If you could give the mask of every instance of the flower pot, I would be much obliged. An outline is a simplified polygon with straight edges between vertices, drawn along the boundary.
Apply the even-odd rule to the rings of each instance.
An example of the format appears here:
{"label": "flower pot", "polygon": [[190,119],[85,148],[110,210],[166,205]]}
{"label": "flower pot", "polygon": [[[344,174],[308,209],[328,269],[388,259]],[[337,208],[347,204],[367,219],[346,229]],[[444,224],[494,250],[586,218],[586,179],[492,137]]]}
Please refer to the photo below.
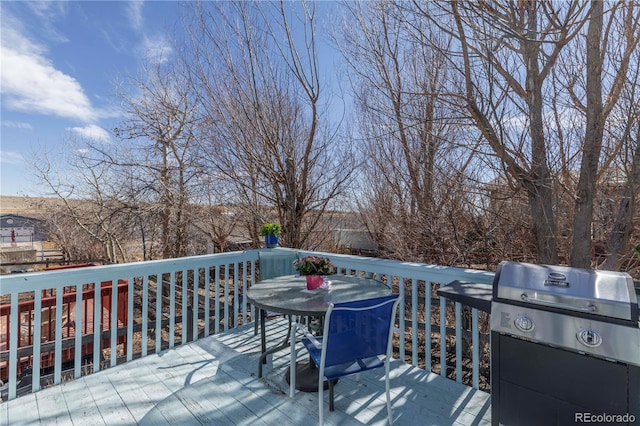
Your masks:
{"label": "flower pot", "polygon": [[266,236],[265,234],[265,246],[268,248],[272,248],[277,246],[278,244],[278,237],[275,235],[271,234],[267,234]]}
{"label": "flower pot", "polygon": [[310,290],[314,290],[322,287],[324,283],[324,276],[320,275],[306,275],[306,279],[307,289]]}

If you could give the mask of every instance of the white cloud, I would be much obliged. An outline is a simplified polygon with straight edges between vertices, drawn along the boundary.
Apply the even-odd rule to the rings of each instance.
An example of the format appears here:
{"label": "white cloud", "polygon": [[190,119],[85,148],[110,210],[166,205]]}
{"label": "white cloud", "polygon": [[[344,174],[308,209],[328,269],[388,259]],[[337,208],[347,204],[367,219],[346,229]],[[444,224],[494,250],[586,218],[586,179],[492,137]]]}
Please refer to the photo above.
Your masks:
{"label": "white cloud", "polygon": [[148,61],[155,64],[161,64],[169,60],[172,55],[173,51],[172,47],[168,41],[164,36],[151,36],[145,35],[141,42],[140,48],[142,57]]}
{"label": "white cloud", "polygon": [[99,126],[92,124],[82,127],[75,127],[67,128],[67,130],[78,135],[82,137],[99,141],[110,141],[110,134],[106,130]]}
{"label": "white cloud", "polygon": [[56,69],[50,60],[45,55],[47,51],[44,47],[33,42],[20,33],[18,24],[13,20],[6,17],[3,20],[2,42],[0,46],[0,59],[2,66],[0,89],[6,107],[18,111],[43,114],[82,120],[88,122],[96,119],[96,114],[91,105],[80,84],[72,77]]}
{"label": "white cloud", "polygon": [[160,64],[168,61],[172,54],[173,49],[166,36],[158,34],[154,35],[147,32],[144,23],[143,9],[144,1],[134,0],[128,3],[126,13],[133,29],[139,34],[141,38],[136,49],[138,56],[142,57],[145,62],[150,62],[154,64]]}
{"label": "white cloud", "polygon": [[32,130],[33,128],[31,124],[26,122],[6,121],[6,120],[1,122],[1,126],[11,128]]}
{"label": "white cloud", "polygon": [[37,16],[37,28],[39,35],[49,40],[59,43],[67,42],[69,39],[56,28],[56,22],[67,14],[68,2],[54,1],[28,1],[30,2],[25,2],[33,14]]}
{"label": "white cloud", "polygon": [[145,2],[137,0],[133,1],[129,2],[127,9],[127,15],[130,21],[133,28],[137,30],[142,28],[143,24],[142,8]]}
{"label": "white cloud", "polygon": [[66,2],[38,1],[30,1],[27,5],[32,12],[38,16],[42,18],[50,19],[54,19],[58,17],[66,14],[67,6]]}
{"label": "white cloud", "polygon": [[23,164],[25,161],[24,157],[20,153],[8,151],[4,151],[0,150],[0,163],[5,164],[15,164],[13,165]]}

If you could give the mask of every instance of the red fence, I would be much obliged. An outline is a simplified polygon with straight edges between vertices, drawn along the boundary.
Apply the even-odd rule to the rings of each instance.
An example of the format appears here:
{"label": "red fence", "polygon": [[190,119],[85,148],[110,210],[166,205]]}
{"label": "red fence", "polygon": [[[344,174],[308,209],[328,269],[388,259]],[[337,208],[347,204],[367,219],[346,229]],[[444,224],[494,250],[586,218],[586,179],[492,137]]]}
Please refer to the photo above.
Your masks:
{"label": "red fence", "polygon": [[[87,284],[82,287],[82,298],[81,319],[76,318],[76,294],[75,287],[65,287],[63,295],[62,310],[62,321],[61,330],[63,339],[76,337],[77,324],[81,324],[82,336],[94,336],[94,306],[95,292],[93,284]],[[41,343],[54,342],[56,329],[56,300],[55,289],[43,290],[41,302]],[[20,324],[18,328],[18,349],[32,346],[34,341],[34,299],[18,302],[18,312]],[[8,377],[8,354],[10,334],[10,318],[11,304],[0,305],[0,354],[6,355],[0,362],[0,380],[6,381]],[[112,282],[101,282],[102,332],[110,330],[112,318]],[[117,319],[118,327],[126,327],[127,323],[128,279],[118,280],[117,289],[118,294]],[[54,357],[55,353],[53,349],[41,351],[41,367],[44,371],[54,366]],[[62,350],[62,365],[74,360],[74,345],[65,346]],[[33,354],[24,356],[20,354],[18,365],[18,376],[26,366],[32,365]],[[82,344],[82,357],[87,358],[93,355],[93,341]],[[110,338],[102,338],[101,348],[106,348],[110,346]],[[118,343],[126,343],[126,334],[118,337]]]}

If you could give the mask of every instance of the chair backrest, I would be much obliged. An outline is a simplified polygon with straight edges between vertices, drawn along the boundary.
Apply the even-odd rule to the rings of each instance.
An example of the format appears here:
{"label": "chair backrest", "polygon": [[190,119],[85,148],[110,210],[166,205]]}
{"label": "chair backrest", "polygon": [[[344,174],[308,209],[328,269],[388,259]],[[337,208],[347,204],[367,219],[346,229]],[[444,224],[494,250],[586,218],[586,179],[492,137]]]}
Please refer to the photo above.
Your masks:
{"label": "chair backrest", "polygon": [[293,262],[298,258],[297,252],[293,251],[289,252],[275,251],[259,252],[259,276],[260,280],[263,280],[276,277],[278,276],[291,275],[295,274],[296,272]]}
{"label": "chair backrest", "polygon": [[332,304],[327,312],[323,337],[323,349],[325,357],[325,367],[342,364],[379,355],[387,355],[390,344],[399,301],[398,294],[350,302]]}

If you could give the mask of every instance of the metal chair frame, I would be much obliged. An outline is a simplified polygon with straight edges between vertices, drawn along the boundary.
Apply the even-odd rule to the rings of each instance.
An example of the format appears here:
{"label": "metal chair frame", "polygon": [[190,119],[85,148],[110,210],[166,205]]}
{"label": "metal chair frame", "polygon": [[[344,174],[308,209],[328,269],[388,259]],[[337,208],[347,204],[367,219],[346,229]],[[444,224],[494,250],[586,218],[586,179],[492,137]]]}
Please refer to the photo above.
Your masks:
{"label": "metal chair frame", "polygon": [[[318,392],[319,414],[319,424],[323,425],[324,383],[326,379],[329,383],[330,412],[334,410],[334,386],[336,379],[368,370],[384,366],[388,421],[392,425],[392,415],[389,376],[389,362],[392,357],[394,331],[398,331],[395,326],[395,322],[400,298],[398,294],[345,303],[331,304],[327,312],[324,323],[324,329],[322,337],[313,336],[304,325],[297,323],[291,328],[290,390],[290,397],[295,397],[295,384],[296,364],[298,353],[302,348],[296,349],[296,334],[303,333],[300,341],[308,351],[311,359],[319,368]],[[342,327],[344,332],[344,319],[346,314],[340,315],[342,313],[351,313],[361,317],[367,314],[372,318],[372,312],[383,308],[385,317],[374,317],[388,322],[388,335],[381,338],[386,338],[386,344],[385,348],[355,344],[347,345],[346,351],[344,341],[340,342],[337,331]],[[379,329],[374,324],[365,322],[358,323],[358,333],[365,335],[372,332],[379,333]],[[357,336],[348,328],[352,335]]]}

